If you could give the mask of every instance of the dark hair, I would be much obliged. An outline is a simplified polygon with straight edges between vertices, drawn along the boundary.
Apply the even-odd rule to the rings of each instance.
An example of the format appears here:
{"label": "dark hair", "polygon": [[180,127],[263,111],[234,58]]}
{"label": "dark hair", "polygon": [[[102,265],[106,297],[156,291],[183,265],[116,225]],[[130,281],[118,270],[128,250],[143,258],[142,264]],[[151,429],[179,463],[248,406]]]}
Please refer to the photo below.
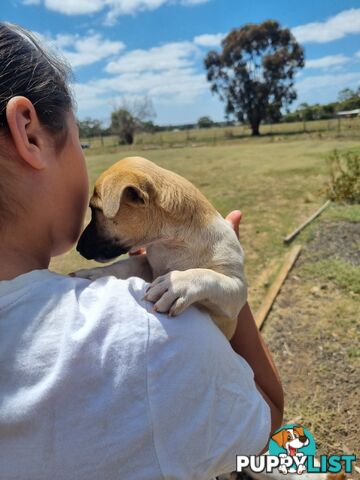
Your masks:
{"label": "dark hair", "polygon": [[66,62],[43,48],[32,34],[18,25],[0,22],[0,129],[7,129],[6,108],[8,101],[15,96],[24,96],[32,102],[36,110],[40,122],[56,137],[64,137],[66,124],[65,120],[66,114],[73,109],[73,98],[68,83],[71,76],[71,70]]}
{"label": "dark hair", "polygon": [[[71,70],[67,63],[43,48],[33,35],[18,25],[0,22],[0,137],[7,137],[9,132],[6,115],[6,106],[11,98],[17,96],[23,96],[27,98],[33,103],[40,122],[53,137],[55,150],[61,150],[67,136],[66,121],[66,115],[73,109],[73,99],[68,83],[71,77]],[[0,233],[9,222],[13,223],[26,211],[27,202],[18,195],[19,191],[15,186],[20,179],[18,172],[14,172],[12,159],[13,153],[7,146],[0,146],[0,153],[3,158],[0,164]]]}

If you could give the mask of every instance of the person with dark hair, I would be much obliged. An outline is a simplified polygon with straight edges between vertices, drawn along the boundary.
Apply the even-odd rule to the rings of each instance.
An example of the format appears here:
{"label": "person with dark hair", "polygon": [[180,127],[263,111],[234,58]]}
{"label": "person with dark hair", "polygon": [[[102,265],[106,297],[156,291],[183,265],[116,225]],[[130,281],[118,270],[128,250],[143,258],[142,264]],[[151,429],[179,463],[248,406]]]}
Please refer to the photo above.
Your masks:
{"label": "person with dark hair", "polygon": [[[152,305],[143,299],[147,283],[139,278],[120,280],[109,276],[93,281],[58,274],[48,270],[51,257],[66,253],[80,237],[88,200],[88,179],[74,112],[74,104],[69,85],[71,73],[66,64],[42,47],[29,32],[15,25],[0,22],[0,480],[90,480],[127,478],[136,480],[183,479],[207,479],[235,468],[236,454],[249,455],[264,451],[272,432],[280,426],[283,412],[283,394],[277,371],[258,331],[248,304],[239,314],[236,332],[230,343],[207,315],[192,307],[175,319],[152,311]],[[237,232],[241,213],[235,210],[227,218]]]}

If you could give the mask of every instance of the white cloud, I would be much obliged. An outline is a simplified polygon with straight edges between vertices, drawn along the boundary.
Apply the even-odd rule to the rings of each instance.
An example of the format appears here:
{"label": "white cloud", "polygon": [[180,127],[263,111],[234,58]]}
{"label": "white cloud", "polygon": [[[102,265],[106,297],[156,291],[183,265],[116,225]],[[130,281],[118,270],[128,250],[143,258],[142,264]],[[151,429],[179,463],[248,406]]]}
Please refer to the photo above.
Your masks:
{"label": "white cloud", "polygon": [[354,9],[345,10],[329,18],[323,22],[314,22],[298,26],[292,29],[292,32],[300,43],[326,43],[331,41],[340,39],[349,34],[353,34],[360,33],[360,9]]}
{"label": "white cloud", "polygon": [[298,92],[298,102],[319,103],[327,103],[335,100],[340,90],[344,88],[356,88],[360,83],[360,72],[347,72],[345,73],[335,73],[313,76],[309,76],[299,80],[296,84],[296,88]]}
{"label": "white cloud", "polygon": [[194,43],[197,45],[207,47],[216,47],[220,46],[222,40],[225,36],[226,35],[222,33],[219,33],[215,34],[204,34],[194,37]]}
{"label": "white cloud", "polygon": [[182,0],[181,3],[182,4],[186,6],[198,5],[199,4],[207,3],[210,0]]}
{"label": "white cloud", "polygon": [[93,87],[102,88],[104,93],[111,91],[122,94],[141,95],[146,95],[157,101],[168,103],[191,102],[198,95],[209,89],[206,81],[205,74],[199,73],[190,67],[186,69],[176,69],[159,72],[138,72],[126,73],[110,78],[104,78],[93,82]]}
{"label": "white cloud", "polygon": [[90,33],[86,36],[63,34],[59,34],[54,37],[40,35],[46,42],[60,51],[62,55],[66,58],[74,69],[86,65],[90,65],[119,53],[126,46],[120,41],[113,41],[105,39],[98,33]]}
{"label": "white cloud", "polygon": [[47,9],[68,15],[80,15],[96,13],[107,9],[107,22],[111,24],[118,16],[123,15],[134,14],[138,12],[149,10],[154,10],[166,4],[171,4],[178,3],[185,6],[191,6],[208,2],[209,0],[22,0],[23,4],[27,5],[36,4],[43,4]]}
{"label": "white cloud", "polygon": [[307,60],[305,65],[307,69],[327,69],[333,67],[338,67],[343,65],[352,60],[348,57],[342,54],[338,54],[336,55],[332,55],[326,56],[316,59]]}
{"label": "white cloud", "polygon": [[[117,104],[121,103],[122,98],[126,100],[147,96],[153,100],[156,112],[167,106],[174,108],[192,108],[199,100],[203,94],[210,92],[204,75],[198,73],[191,69],[183,69],[164,72],[129,73],[115,76],[111,78],[103,78],[83,84],[76,84],[74,88],[80,119],[89,116],[98,117],[104,114],[104,119]],[[160,121],[178,123],[175,113],[168,114],[168,118]]]}
{"label": "white cloud", "polygon": [[47,9],[68,15],[88,14],[97,12],[101,10],[104,3],[106,3],[106,0],[103,2],[100,0],[42,0],[42,2]]}
{"label": "white cloud", "polygon": [[197,70],[196,63],[202,51],[193,42],[186,41],[182,42],[174,42],[151,48],[147,50],[134,50],[126,53],[108,63],[106,70],[111,76],[97,79],[76,87],[76,91],[80,113],[96,107],[101,104],[105,105],[114,104],[114,99],[124,98],[128,99],[138,96],[149,96],[155,102],[155,107],[170,105],[177,106],[192,105],[200,96],[209,91],[209,85],[206,79],[205,72]]}
{"label": "white cloud", "polygon": [[176,42],[165,44],[159,47],[154,47],[147,50],[133,50],[112,61],[107,65],[106,70],[108,73],[115,74],[129,72],[158,71],[178,69],[189,67],[194,64],[194,57],[197,53],[197,47],[190,42]]}
{"label": "white cloud", "polygon": [[196,62],[200,53],[198,47],[191,42],[184,41],[165,44],[159,47],[154,47],[147,50],[133,50],[110,62],[106,67],[106,71],[115,76],[94,81],[95,86],[103,88],[105,92],[112,91],[116,93],[131,95],[148,95],[156,101],[162,103],[168,103],[191,102],[198,95],[209,89],[204,72],[199,73],[196,68]]}

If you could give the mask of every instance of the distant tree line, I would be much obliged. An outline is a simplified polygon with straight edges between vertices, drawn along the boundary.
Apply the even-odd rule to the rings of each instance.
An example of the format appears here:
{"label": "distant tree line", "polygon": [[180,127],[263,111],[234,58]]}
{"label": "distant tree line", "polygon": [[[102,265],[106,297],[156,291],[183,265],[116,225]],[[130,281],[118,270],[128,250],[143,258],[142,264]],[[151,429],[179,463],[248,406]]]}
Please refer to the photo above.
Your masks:
{"label": "distant tree line", "polygon": [[[232,126],[236,123],[235,120],[229,120],[218,122],[214,121],[208,116],[203,116],[198,119],[197,123],[165,125],[161,126],[154,123],[149,117],[154,117],[155,115],[152,103],[147,99],[143,99],[135,106],[123,105],[112,112],[110,126],[104,127],[101,121],[94,119],[88,118],[79,122],[80,137],[89,139],[102,136],[117,135],[120,144],[131,144],[134,139],[134,135],[141,132],[154,133],[168,131],[184,131],[196,128],[204,129],[218,127]],[[338,111],[349,111],[360,108],[360,86],[355,90],[345,88],[339,92],[337,101],[322,105],[318,104],[310,105],[306,103],[301,103],[297,109],[292,112],[282,114],[276,119],[265,117],[264,123],[295,122],[328,119],[333,118]]]}
{"label": "distant tree line", "polygon": [[349,88],[344,89],[339,92],[338,99],[337,101],[326,104],[318,104],[310,105],[306,103],[301,103],[298,108],[294,111],[286,114],[281,117],[281,122],[288,122],[309,121],[333,118],[338,111],[349,111],[357,109],[360,109],[360,85],[355,91]]}

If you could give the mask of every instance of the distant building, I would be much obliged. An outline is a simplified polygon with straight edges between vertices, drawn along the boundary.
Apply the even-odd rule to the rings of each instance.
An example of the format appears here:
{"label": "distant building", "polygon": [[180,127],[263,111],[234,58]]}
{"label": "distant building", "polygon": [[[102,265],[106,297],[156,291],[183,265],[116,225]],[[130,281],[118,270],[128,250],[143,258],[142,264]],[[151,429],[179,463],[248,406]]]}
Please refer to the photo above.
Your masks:
{"label": "distant building", "polygon": [[353,109],[355,110],[343,111],[338,112],[335,114],[339,116],[350,117],[355,117],[359,115],[360,113],[360,109]]}

